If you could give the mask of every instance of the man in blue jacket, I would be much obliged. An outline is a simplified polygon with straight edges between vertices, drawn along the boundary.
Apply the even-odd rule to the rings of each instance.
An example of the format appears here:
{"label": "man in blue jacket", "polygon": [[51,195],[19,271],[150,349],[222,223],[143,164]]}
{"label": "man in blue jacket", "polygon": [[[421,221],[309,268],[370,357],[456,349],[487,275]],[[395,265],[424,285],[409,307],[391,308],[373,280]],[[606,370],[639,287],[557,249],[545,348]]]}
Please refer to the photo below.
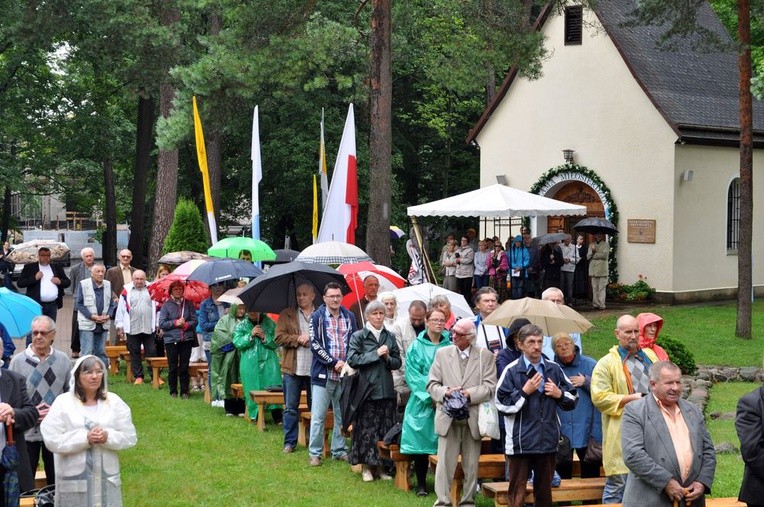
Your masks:
{"label": "man in blue jacket", "polygon": [[350,337],[357,329],[356,319],[352,313],[341,306],[342,293],[341,286],[334,281],[324,287],[323,297],[324,303],[311,315],[310,336],[312,355],[311,374],[312,396],[310,437],[309,442],[310,466],[320,466],[323,448],[324,421],[330,402],[333,410],[334,423],[331,452],[334,459],[347,461],[347,448],[345,440],[341,433],[340,384],[340,373],[344,366]]}
{"label": "man in blue jacket", "polygon": [[557,363],[545,359],[542,354],[543,332],[537,325],[529,324],[522,327],[518,334],[518,342],[523,355],[506,367],[499,380],[496,395],[496,408],[504,414],[506,433],[505,453],[509,456],[509,488],[508,497],[510,507],[523,507],[527,480],[532,470],[534,473],[534,496],[536,505],[552,505],[551,484],[555,468],[555,458],[560,436],[560,425],[557,413],[557,406],[564,410],[573,410],[577,402],[576,390]]}

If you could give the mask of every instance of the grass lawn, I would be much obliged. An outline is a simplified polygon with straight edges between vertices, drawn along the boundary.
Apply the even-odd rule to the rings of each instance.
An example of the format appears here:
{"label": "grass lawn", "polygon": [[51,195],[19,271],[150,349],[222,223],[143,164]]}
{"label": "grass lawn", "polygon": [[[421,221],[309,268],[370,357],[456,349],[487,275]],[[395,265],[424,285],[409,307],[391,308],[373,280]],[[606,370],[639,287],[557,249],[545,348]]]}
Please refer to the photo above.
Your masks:
{"label": "grass lawn", "polygon": [[629,313],[635,316],[641,312],[652,312],[662,316],[665,321],[660,335],[682,341],[694,355],[697,364],[704,365],[752,366],[759,367],[764,365],[764,300],[760,299],[754,302],[752,313],[754,338],[750,340],[743,340],[735,337],[736,307],[734,303],[698,305],[639,307],[626,309],[622,312],[608,311],[598,318],[599,313],[587,313],[589,318],[595,326],[582,337],[585,354],[597,359],[603,356],[616,342],[614,333],[616,318],[622,313]]}
{"label": "grass lawn", "polygon": [[[330,460],[316,468],[308,466],[308,453],[303,447],[290,456],[282,453],[283,435],[280,428],[270,423],[266,432],[261,433],[252,425],[239,418],[224,417],[223,410],[205,405],[200,394],[195,392],[190,400],[170,399],[167,389],[155,390],[148,383],[141,386],[126,385],[123,374],[110,378],[111,389],[124,398],[131,408],[139,439],[137,447],[120,453],[125,506],[242,506],[265,505],[306,506],[334,505],[339,506],[371,505],[378,506],[432,506],[434,494],[423,499],[396,489],[388,482],[365,483],[344,464]],[[734,338],[735,307],[731,304],[703,307],[658,307],[638,311],[654,311],[666,319],[662,333],[685,342],[694,351],[697,364],[725,364],[743,366],[761,366],[764,348],[759,342],[763,336],[748,342]],[[719,456],[713,493],[718,497],[736,496],[742,476],[743,464],[738,454]],[[614,333],[616,314],[593,321],[597,326],[583,338],[586,353],[596,358],[602,356],[615,342]],[[754,384],[732,383],[713,386],[708,411],[734,412],[739,396],[756,388]],[[715,442],[728,441],[739,447],[732,420],[709,421],[709,430]],[[754,308],[754,329],[764,329],[764,302],[758,301]],[[478,495],[478,507],[488,507],[493,503]]]}

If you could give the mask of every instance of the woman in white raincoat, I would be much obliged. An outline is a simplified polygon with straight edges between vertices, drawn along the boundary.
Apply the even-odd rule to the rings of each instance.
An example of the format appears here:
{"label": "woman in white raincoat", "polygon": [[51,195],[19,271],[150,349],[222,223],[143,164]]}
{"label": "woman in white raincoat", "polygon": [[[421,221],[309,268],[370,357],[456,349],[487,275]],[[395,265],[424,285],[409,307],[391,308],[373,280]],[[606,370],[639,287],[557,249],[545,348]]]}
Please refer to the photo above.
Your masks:
{"label": "woman in white raincoat", "polygon": [[120,470],[117,451],[135,446],[137,442],[136,430],[132,422],[130,409],[120,397],[107,391],[106,368],[101,360],[92,355],[80,357],[72,370],[70,381],[70,391],[59,395],[51,406],[41,425],[41,432],[46,445],[54,454],[56,477],[55,506],[106,507],[122,506]]}

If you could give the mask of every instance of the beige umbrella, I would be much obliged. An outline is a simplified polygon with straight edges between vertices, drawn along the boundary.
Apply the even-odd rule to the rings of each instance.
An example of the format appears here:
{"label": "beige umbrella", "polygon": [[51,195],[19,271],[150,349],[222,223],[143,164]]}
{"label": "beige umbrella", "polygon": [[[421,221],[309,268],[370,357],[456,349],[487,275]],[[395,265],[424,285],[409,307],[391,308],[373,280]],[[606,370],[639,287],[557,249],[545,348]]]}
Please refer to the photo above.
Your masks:
{"label": "beige umbrella", "polygon": [[242,300],[237,296],[243,291],[244,287],[236,287],[228,290],[221,295],[218,299],[219,302],[241,305],[243,304]]}
{"label": "beige umbrella", "polygon": [[516,300],[507,300],[501,305],[482,322],[485,324],[509,327],[514,320],[520,318],[525,318],[542,329],[545,336],[553,336],[558,332],[577,333],[586,332],[594,325],[574,310],[564,305],[559,305],[551,301],[541,300],[527,297]]}
{"label": "beige umbrella", "polygon": [[49,248],[51,252],[51,262],[57,262],[65,259],[70,250],[66,243],[53,240],[32,240],[27,242],[17,244],[12,247],[12,251],[7,258],[8,261],[18,264],[26,264],[38,262],[38,250],[43,247]]}

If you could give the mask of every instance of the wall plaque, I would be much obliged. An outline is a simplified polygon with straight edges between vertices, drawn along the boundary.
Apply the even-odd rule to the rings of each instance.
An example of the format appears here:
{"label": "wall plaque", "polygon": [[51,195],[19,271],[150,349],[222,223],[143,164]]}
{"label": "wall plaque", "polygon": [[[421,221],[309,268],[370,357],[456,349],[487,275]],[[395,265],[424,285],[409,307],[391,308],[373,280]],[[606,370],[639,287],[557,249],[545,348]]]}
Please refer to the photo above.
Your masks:
{"label": "wall plaque", "polygon": [[646,243],[655,244],[656,220],[644,219],[627,219],[627,241],[630,243]]}

